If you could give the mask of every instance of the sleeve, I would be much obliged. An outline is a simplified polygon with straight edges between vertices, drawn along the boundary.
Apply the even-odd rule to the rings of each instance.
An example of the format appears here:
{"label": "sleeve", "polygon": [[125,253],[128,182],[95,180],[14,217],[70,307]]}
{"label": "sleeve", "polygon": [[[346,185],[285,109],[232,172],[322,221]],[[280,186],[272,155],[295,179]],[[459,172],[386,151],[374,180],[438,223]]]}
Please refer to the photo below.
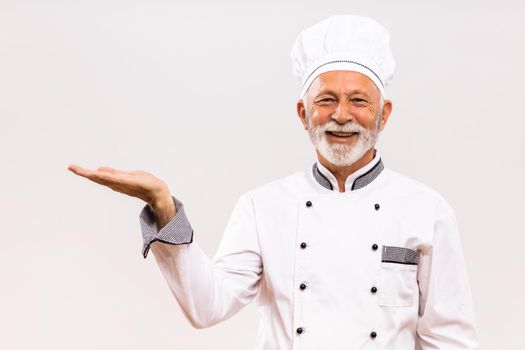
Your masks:
{"label": "sleeve", "polygon": [[183,205],[179,200],[172,196],[176,209],[175,217],[157,232],[154,212],[148,203],[147,203],[140,213],[139,216],[143,240],[143,248],[142,253],[144,258],[146,258],[150,248],[151,243],[155,241],[171,244],[190,244],[193,240],[193,230],[186,216]]}
{"label": "sleeve", "polygon": [[418,281],[420,294],[419,303],[416,350],[444,349],[451,350],[479,349],[477,338],[470,285],[464,260],[458,227],[454,213],[450,205],[443,200],[437,205],[433,239],[431,246],[421,252],[418,270]]}
{"label": "sleeve", "polygon": [[[259,291],[262,271],[262,262],[259,245],[252,198],[245,194],[239,198],[228,222],[215,257],[211,259],[202,251],[197,242],[189,244],[167,244],[159,239],[151,241],[151,249],[158,265],[167,282],[170,289],[188,321],[196,328],[203,328],[210,327],[231,317],[252,301]],[[186,227],[186,235],[190,230],[189,225],[182,225],[182,220],[176,225],[170,226],[172,231],[177,227]],[[168,234],[169,228],[164,232]]]}

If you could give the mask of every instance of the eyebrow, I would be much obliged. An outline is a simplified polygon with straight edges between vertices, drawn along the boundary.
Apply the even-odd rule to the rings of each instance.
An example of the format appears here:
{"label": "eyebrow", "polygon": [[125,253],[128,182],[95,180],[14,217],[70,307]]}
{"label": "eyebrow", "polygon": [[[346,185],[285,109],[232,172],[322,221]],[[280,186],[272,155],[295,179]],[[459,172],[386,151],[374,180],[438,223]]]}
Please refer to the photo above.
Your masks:
{"label": "eyebrow", "polygon": [[[344,93],[347,95],[361,94],[370,99],[371,98],[365,91],[358,89],[354,89]],[[337,94],[333,91],[329,89],[323,89],[325,90],[321,90],[315,97],[316,98],[324,94],[329,94],[335,96],[337,96]]]}

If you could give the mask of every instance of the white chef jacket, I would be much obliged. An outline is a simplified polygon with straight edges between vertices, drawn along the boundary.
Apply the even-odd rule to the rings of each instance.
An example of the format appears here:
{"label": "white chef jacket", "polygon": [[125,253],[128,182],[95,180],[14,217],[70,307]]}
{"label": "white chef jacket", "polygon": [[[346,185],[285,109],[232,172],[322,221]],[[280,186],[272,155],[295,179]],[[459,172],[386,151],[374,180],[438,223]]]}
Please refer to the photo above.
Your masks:
{"label": "white chef jacket", "polygon": [[185,316],[194,327],[203,328],[212,326],[231,317],[256,297],[261,321],[256,340],[255,349],[368,349],[411,350],[444,349],[478,349],[470,286],[453,209],[435,190],[385,167],[377,150],[372,161],[348,177],[345,184],[346,192],[338,192],[336,177],[317,161],[313,167],[267,184],[242,195],[236,203],[215,256],[211,260],[193,239],[193,231],[186,218],[181,203],[173,197],[178,209],[176,217],[158,232],[154,225],[154,217],[148,204],[140,214],[145,247],[144,258],[150,247],[158,264]]}

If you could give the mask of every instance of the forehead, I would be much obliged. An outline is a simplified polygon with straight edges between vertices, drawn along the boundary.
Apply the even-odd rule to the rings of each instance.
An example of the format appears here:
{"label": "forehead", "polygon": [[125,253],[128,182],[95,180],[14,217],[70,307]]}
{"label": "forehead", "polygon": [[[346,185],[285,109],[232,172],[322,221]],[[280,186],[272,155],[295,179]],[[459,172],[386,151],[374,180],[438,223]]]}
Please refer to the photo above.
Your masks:
{"label": "forehead", "polygon": [[316,77],[308,90],[314,96],[327,90],[338,93],[340,92],[345,93],[353,91],[360,91],[375,97],[379,92],[378,88],[369,77],[359,72],[344,70],[339,70],[335,71],[330,71],[323,73]]}

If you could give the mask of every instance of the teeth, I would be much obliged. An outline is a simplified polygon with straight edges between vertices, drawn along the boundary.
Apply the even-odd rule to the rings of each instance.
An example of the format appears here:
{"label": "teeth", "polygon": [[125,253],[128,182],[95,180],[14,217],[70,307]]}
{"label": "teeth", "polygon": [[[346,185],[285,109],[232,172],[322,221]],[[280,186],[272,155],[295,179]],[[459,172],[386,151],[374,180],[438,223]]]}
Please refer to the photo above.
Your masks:
{"label": "teeth", "polygon": [[354,134],[353,132],[348,133],[342,132],[331,132],[333,135],[338,136],[345,137],[350,136]]}

